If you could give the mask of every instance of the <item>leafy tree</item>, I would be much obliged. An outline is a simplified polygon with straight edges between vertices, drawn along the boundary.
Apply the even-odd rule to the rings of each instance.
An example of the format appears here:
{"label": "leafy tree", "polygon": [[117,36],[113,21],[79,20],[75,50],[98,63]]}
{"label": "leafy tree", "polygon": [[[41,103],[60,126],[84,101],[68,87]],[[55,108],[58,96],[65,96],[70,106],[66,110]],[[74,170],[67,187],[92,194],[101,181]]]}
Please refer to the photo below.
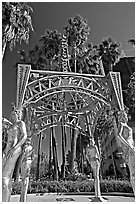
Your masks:
{"label": "leafy tree", "polygon": [[4,58],[5,51],[8,44],[11,51],[18,41],[19,42],[21,43],[23,41],[27,43],[28,43],[29,39],[30,30],[34,31],[33,30],[32,21],[30,13],[31,11],[32,13],[32,9],[27,3],[23,2],[3,2],[2,5],[2,55]]}

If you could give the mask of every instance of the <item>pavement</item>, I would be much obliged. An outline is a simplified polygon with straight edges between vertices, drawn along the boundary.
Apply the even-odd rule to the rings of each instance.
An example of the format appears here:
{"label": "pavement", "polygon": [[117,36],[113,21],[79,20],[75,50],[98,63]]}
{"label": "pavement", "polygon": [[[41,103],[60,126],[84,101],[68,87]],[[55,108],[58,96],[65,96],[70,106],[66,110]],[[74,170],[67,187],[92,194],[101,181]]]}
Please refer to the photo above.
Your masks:
{"label": "pavement", "polygon": [[[27,197],[27,202],[100,202],[97,200],[95,200],[94,195],[90,194],[62,194],[50,193],[41,194],[43,193],[39,193],[37,194],[28,194]],[[107,194],[103,195],[102,194],[103,201],[108,202],[135,202],[135,197],[133,197],[132,195],[124,194],[126,195],[121,194],[117,195],[115,194],[111,194],[105,195]],[[19,202],[19,196],[21,195],[12,195],[10,201],[11,202]]]}

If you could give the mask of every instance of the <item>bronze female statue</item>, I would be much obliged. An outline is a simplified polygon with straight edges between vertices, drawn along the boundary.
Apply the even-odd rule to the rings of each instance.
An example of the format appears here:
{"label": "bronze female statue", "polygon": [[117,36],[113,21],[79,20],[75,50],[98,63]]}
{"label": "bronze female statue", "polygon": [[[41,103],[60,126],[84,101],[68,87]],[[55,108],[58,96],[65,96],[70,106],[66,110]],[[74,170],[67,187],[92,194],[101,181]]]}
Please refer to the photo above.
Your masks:
{"label": "bronze female statue", "polygon": [[2,201],[4,202],[8,202],[10,201],[11,189],[13,172],[15,167],[16,162],[22,151],[22,146],[25,142],[27,138],[27,135],[25,123],[22,120],[22,110],[17,108],[13,110],[12,115],[13,125],[11,126],[10,127],[7,132],[8,136],[7,144],[6,147],[3,152],[2,163]]}
{"label": "bronze female statue", "polygon": [[2,171],[2,188],[3,186],[2,193],[2,201],[5,202],[9,202],[12,188],[12,179],[14,170],[18,160],[17,174],[18,174],[20,169],[21,169],[21,178],[22,176],[21,189],[20,202],[25,202],[27,198],[27,192],[28,188],[30,171],[31,167],[33,151],[34,150],[31,143],[31,135],[28,135],[32,133],[31,132],[26,130],[26,126],[23,120],[22,119],[22,110],[20,109],[14,108],[12,115],[13,125],[9,124],[11,125],[7,131],[8,136],[7,137],[7,142],[6,147],[3,152]]}
{"label": "bronze female statue", "polygon": [[132,128],[131,128],[127,125],[128,119],[127,115],[124,111],[120,111],[118,116],[119,128],[119,132],[118,137],[120,141],[124,156],[125,161],[128,165],[130,172],[130,181],[134,192],[135,194],[135,154],[134,143],[133,139]]}
{"label": "bronze female statue", "polygon": [[101,195],[100,186],[100,184],[99,173],[101,160],[100,155],[98,149],[98,148],[95,143],[93,136],[92,137],[91,139],[90,137],[90,144],[87,145],[86,150],[86,157],[93,171],[94,177],[94,182],[95,194],[95,198],[91,201],[94,202],[105,202],[107,201],[103,199]]}

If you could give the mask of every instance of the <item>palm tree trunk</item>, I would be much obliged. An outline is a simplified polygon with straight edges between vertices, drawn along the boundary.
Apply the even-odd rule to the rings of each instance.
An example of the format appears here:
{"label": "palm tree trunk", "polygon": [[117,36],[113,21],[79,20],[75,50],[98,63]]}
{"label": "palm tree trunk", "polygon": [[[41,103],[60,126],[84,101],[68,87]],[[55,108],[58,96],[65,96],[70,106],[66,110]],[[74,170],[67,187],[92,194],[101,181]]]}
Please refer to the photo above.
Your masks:
{"label": "palm tree trunk", "polygon": [[52,140],[53,144],[52,142],[53,146],[53,156],[54,170],[54,180],[57,180],[58,182],[58,165],[57,154],[56,141],[55,137],[56,136],[52,135]]}
{"label": "palm tree trunk", "polygon": [[81,161],[81,173],[84,173],[84,148],[82,148]]}
{"label": "palm tree trunk", "polygon": [[[65,174],[66,160],[66,134],[65,121],[65,117],[66,116],[62,115],[61,127],[62,133],[62,158],[61,173],[61,178],[64,179],[65,179]],[[66,93],[63,93],[64,105],[64,110],[66,110],[65,94]]]}
{"label": "palm tree trunk", "polygon": [[83,152],[82,139],[82,135],[80,133],[80,172],[83,173]]}
{"label": "palm tree trunk", "polygon": [[[54,170],[54,180],[57,180],[58,182],[58,168],[57,153],[56,143],[55,136],[55,131],[54,127],[51,127],[52,141],[53,154],[53,158]],[[53,116],[51,116],[51,122],[53,122]]]}
{"label": "palm tree trunk", "polygon": [[70,166],[70,171],[72,172],[74,169],[74,161],[76,157],[76,144],[78,133],[78,131],[74,129],[72,129],[72,135],[71,148],[71,157],[72,155]]}
{"label": "palm tree trunk", "polygon": [[[119,140],[117,136],[118,134],[118,128],[115,117],[113,120],[114,133],[116,141],[117,147],[121,147],[120,141]],[[112,153],[112,158],[114,170],[115,177],[117,178],[117,173],[116,169],[115,160],[113,155],[113,151]]]}
{"label": "palm tree trunk", "polygon": [[53,60],[49,59],[49,71],[51,71],[52,65],[52,61]]}
{"label": "palm tree trunk", "polygon": [[70,165],[70,172],[72,172],[74,165],[74,130],[72,127],[71,132],[71,158],[70,162],[71,160]]}
{"label": "palm tree trunk", "polygon": [[38,180],[40,176],[40,169],[41,155],[41,149],[42,137],[42,133],[40,133],[38,141],[38,156],[37,163],[37,167],[36,180]]}
{"label": "palm tree trunk", "polygon": [[52,137],[51,128],[50,131],[50,141],[49,154],[49,173],[51,171],[51,167],[52,163],[51,164],[52,156]]}
{"label": "palm tree trunk", "polygon": [[76,61],[76,50],[77,48],[75,43],[74,50],[74,66],[75,74],[77,72]]}
{"label": "palm tree trunk", "polygon": [[66,157],[65,158],[66,154],[65,156],[66,151],[65,144],[65,136],[66,132],[65,134],[64,120],[64,116],[62,116],[62,120],[63,119],[61,124],[61,128],[62,132],[61,130],[62,134],[62,158],[61,173],[61,178],[64,179],[65,177],[65,171]]}
{"label": "palm tree trunk", "polygon": [[113,71],[113,64],[111,62],[109,65],[109,71]]}

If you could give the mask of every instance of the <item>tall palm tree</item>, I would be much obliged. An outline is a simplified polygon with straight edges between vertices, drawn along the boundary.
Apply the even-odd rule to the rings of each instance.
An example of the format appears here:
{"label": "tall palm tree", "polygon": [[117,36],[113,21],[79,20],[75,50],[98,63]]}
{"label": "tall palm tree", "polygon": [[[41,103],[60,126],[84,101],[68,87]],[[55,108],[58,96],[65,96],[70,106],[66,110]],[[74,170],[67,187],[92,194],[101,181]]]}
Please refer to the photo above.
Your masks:
{"label": "tall palm tree", "polygon": [[[79,51],[79,50],[84,44],[87,40],[90,28],[89,27],[86,20],[85,20],[79,15],[78,15],[73,18],[70,18],[68,21],[68,25],[64,27],[65,35],[68,39],[68,44],[71,57],[70,63],[71,69],[73,72],[77,72],[78,71],[76,66],[77,64],[77,54]],[[74,161],[76,154],[76,147],[77,135],[77,131],[73,129],[72,128],[71,135],[71,150],[72,156],[71,160],[70,169],[72,171],[74,167]]]}
{"label": "tall palm tree", "polygon": [[72,51],[71,55],[72,61],[73,61],[71,70],[73,70],[73,72],[77,72],[76,63],[76,59],[78,48],[79,48],[84,45],[84,44],[87,40],[89,33],[90,28],[89,27],[86,20],[85,20],[79,15],[78,15],[73,18],[70,18],[68,21],[69,24],[68,25],[64,27],[65,34],[68,38],[68,44],[71,48],[72,46]]}
{"label": "tall palm tree", "polygon": [[123,53],[121,49],[120,48],[120,43],[115,41],[110,37],[109,37],[105,39],[100,43],[102,44],[99,44],[97,50],[98,50],[98,54],[99,56],[102,60],[104,67],[106,67],[108,73],[108,71],[113,71],[113,67],[119,60]]}
{"label": "tall palm tree", "polygon": [[32,9],[27,3],[23,2],[3,2],[2,5],[2,58],[4,57],[5,51],[8,44],[11,51],[18,41],[19,42],[21,43],[23,41],[27,43],[28,43],[29,40],[30,30],[34,31],[33,30],[32,21],[30,13],[30,12],[34,11]]}
{"label": "tall palm tree", "polygon": [[61,39],[61,34],[56,31],[57,30],[51,31],[52,30],[47,30],[43,36],[41,36],[40,40],[42,43],[41,50],[43,54],[46,58],[48,61],[49,70],[53,69],[52,65],[54,64],[52,63],[59,59],[58,58],[60,53]]}

